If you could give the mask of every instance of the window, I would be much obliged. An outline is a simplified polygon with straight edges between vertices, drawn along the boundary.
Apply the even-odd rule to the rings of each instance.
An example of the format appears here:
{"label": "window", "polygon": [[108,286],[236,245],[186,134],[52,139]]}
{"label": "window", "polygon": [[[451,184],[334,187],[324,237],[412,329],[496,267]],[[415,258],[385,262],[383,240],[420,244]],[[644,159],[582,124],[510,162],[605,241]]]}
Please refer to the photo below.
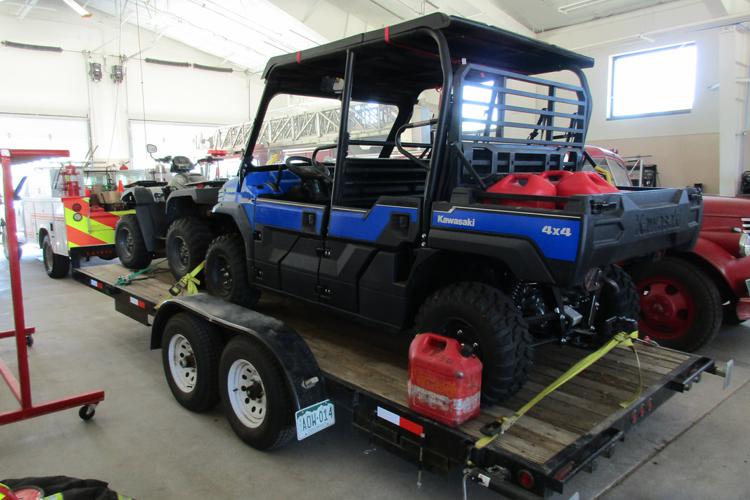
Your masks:
{"label": "window", "polygon": [[693,106],[695,91],[697,53],[695,42],[638,52],[613,56],[611,65],[609,105],[608,114],[610,119],[634,117],[690,111]]}

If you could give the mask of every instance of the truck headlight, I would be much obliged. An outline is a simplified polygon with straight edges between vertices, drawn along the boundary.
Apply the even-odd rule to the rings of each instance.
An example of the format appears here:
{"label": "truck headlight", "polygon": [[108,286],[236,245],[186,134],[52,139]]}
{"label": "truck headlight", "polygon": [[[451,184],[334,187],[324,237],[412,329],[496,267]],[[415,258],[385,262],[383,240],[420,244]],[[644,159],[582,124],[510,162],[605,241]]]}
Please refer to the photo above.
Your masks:
{"label": "truck headlight", "polygon": [[742,233],[739,240],[739,256],[746,257],[750,255],[750,236],[746,233]]}

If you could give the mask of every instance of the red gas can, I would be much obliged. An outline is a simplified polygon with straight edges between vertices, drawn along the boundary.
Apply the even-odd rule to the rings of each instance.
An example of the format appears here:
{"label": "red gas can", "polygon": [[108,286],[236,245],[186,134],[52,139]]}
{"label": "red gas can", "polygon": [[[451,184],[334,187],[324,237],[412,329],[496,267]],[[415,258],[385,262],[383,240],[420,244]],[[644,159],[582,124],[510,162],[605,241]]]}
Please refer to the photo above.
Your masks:
{"label": "red gas can", "polygon": [[597,173],[589,171],[580,171],[565,177],[557,184],[557,195],[561,197],[566,197],[575,195],[611,193],[620,191],[616,187],[610,184]]}
{"label": "red gas can", "polygon": [[[508,175],[488,188],[487,192],[494,193],[523,195],[538,196],[555,196],[556,192],[555,185],[537,173],[513,173]],[[541,208],[554,208],[554,202],[542,201],[502,200],[497,204],[526,207]]]}
{"label": "red gas can", "polygon": [[422,414],[452,427],[457,426],[469,419],[478,415],[480,411],[480,404],[482,363],[475,355],[463,356],[460,351],[460,345],[457,340],[431,333],[424,333],[416,336],[412,342],[409,351],[409,370],[408,393],[409,407]]}
{"label": "red gas can", "polygon": [[549,170],[538,174],[543,178],[547,180],[556,186],[563,179],[574,174],[570,171],[560,170]]}

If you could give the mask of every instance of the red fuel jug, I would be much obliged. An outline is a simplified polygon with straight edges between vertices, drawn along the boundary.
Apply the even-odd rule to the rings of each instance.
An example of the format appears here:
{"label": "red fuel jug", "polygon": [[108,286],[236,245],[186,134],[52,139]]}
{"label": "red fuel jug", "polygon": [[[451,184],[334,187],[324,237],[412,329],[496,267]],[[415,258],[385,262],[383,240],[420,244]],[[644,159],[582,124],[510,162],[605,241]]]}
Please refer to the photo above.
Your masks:
{"label": "red fuel jug", "polygon": [[455,427],[480,413],[482,362],[474,355],[465,356],[461,354],[460,344],[457,340],[432,333],[424,333],[416,336],[410,345],[409,359],[408,401],[410,407],[419,413],[450,426]]}
{"label": "red fuel jug", "polygon": [[[555,196],[556,192],[555,185],[537,173],[513,173],[508,175],[488,188],[487,192],[493,193],[540,196]],[[497,204],[516,206],[538,208],[554,208],[554,203],[546,201],[502,200]]]}
{"label": "red fuel jug", "polygon": [[572,175],[573,175],[573,172],[564,170],[550,170],[538,174],[543,178],[547,180],[556,186],[563,179]]}
{"label": "red fuel jug", "polygon": [[580,171],[565,177],[557,184],[557,196],[564,197],[586,194],[597,194],[619,192],[617,188],[610,184],[597,173],[589,171]]}

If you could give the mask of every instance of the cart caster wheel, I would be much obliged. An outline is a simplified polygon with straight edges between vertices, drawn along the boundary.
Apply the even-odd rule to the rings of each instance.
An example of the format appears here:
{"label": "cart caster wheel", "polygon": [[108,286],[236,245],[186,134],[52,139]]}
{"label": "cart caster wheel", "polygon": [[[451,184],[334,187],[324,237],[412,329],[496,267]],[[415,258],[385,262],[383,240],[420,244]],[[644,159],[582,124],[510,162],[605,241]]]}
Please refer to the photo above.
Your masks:
{"label": "cart caster wheel", "polygon": [[34,340],[33,336],[29,335],[27,335],[26,338],[26,344],[28,347],[32,347],[34,344]]}
{"label": "cart caster wheel", "polygon": [[88,405],[82,406],[79,410],[79,416],[82,420],[87,421],[91,420],[94,417],[96,409],[96,405],[90,404],[92,405]]}

